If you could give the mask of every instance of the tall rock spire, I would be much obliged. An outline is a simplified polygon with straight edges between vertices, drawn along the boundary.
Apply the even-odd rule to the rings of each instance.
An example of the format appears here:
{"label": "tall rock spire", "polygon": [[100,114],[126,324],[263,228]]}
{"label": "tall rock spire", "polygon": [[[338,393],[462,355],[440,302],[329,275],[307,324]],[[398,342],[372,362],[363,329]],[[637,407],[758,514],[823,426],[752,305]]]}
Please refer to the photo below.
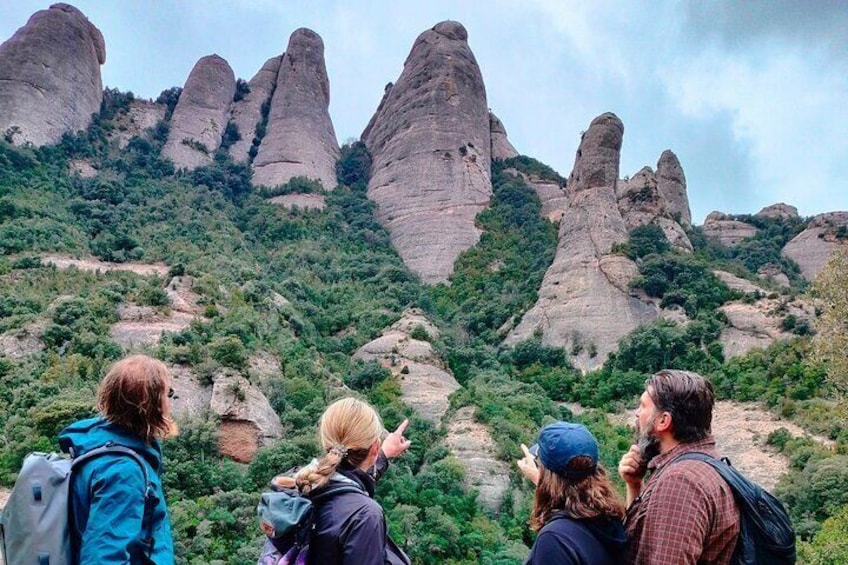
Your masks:
{"label": "tall rock spire", "polygon": [[263,105],[270,104],[270,100],[275,88],[281,62],[282,55],[270,58],[248,83],[249,91],[242,99],[233,103],[231,121],[235,124],[241,138],[230,146],[229,153],[232,159],[237,162],[247,162],[250,157],[250,152],[256,132],[257,125],[262,122],[263,117],[262,113]]}
{"label": "tall rock spire", "polygon": [[32,143],[37,146],[58,142],[64,133],[87,129],[93,113],[99,113],[103,90],[100,69],[106,58],[105,42],[101,33],[76,7],[60,3],[35,13],[24,26],[0,46],[0,135],[16,144]]}
{"label": "tall rock spire", "polygon": [[610,112],[594,119],[582,138],[566,189],[567,205],[560,224],[558,246],[554,261],[545,274],[536,305],[526,313],[519,324],[507,338],[506,343],[511,344],[531,338],[537,331],[541,331],[543,344],[569,349],[575,367],[587,370],[600,366],[622,337],[655,316],[655,309],[630,296],[628,285],[638,272],[634,262],[622,255],[611,253],[613,245],[627,241],[627,228],[617,205],[615,187],[618,179],[620,155],[624,128],[618,117]]}
{"label": "tall rock spire", "polygon": [[214,152],[220,147],[225,129],[229,119],[230,108],[235,92],[235,77],[233,71],[227,61],[214,54],[202,58],[196,63],[187,80],[171,118],[168,138],[162,150],[162,156],[172,160],[177,167],[189,169],[211,164],[213,160]]}
{"label": "tall rock spire", "polygon": [[686,181],[683,169],[676,155],[670,150],[664,150],[658,161],[656,174],[657,188],[666,205],[666,210],[674,217],[679,216],[679,222],[682,227],[691,228],[691,215],[687,192]]}
{"label": "tall rock spire", "polygon": [[254,169],[253,183],[257,185],[273,186],[287,183],[292,177],[303,176],[320,181],[325,189],[332,190],[336,185],[335,163],[338,159],[340,151],[328,110],[330,97],[329,81],[325,66],[323,41],[317,33],[304,27],[293,32],[279,68],[269,114],[266,133],[253,163]]}
{"label": "tall rock spire", "polygon": [[372,173],[367,196],[377,203],[377,218],[390,231],[391,241],[408,267],[426,283],[433,284],[447,280],[460,253],[476,244],[481,233],[475,226],[475,216],[488,205],[492,191],[490,175],[491,135],[485,88],[479,68],[468,43],[466,29],[457,22],[445,21],[422,33],[415,42],[405,62],[402,74],[393,86],[388,87],[381,103],[361,137],[373,156]]}

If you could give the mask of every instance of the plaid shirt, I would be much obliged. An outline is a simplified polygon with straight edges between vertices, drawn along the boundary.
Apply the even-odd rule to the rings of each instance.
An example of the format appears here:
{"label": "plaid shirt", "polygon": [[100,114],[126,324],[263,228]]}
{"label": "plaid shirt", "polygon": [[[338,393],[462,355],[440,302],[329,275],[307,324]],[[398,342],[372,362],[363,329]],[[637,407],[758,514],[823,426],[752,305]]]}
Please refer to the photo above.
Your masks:
{"label": "plaid shirt", "polygon": [[626,529],[628,536],[628,563],[635,565],[687,565],[691,564],[726,565],[730,562],[739,534],[739,513],[730,487],[707,462],[691,460],[682,461],[669,465],[676,457],[688,452],[702,452],[716,457],[715,442],[711,436],[702,440],[677,446],[671,450],[656,457],[649,464],[650,478],[644,485],[641,493],[627,510]]}

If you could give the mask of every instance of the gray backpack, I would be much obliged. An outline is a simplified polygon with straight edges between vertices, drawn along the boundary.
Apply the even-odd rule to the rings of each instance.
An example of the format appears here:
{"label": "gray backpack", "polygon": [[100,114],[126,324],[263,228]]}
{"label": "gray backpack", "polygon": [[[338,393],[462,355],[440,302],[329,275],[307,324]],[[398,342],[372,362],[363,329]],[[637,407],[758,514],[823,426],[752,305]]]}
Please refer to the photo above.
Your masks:
{"label": "gray backpack", "polygon": [[126,447],[110,443],[75,458],[69,458],[61,454],[30,453],[25,460],[0,519],[0,551],[7,565],[72,565],[72,554],[69,519],[71,473],[80,465],[86,461],[105,454],[116,454],[132,457],[140,466],[144,474],[145,492],[145,511],[142,523],[148,535],[142,543],[149,543],[148,554],[153,545],[149,531],[150,525],[148,500],[155,495],[144,462],[136,452]]}

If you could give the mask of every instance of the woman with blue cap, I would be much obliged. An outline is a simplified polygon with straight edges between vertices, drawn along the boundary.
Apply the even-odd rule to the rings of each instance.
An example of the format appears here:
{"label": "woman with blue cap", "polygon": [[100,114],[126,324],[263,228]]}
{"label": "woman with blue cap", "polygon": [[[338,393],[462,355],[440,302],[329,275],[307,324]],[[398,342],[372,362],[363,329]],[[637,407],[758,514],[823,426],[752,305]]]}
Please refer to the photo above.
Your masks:
{"label": "woman with blue cap", "polygon": [[625,509],[606,472],[598,462],[598,445],[594,437],[583,425],[559,421],[542,428],[537,443],[530,448],[520,445],[525,457],[517,462],[521,473],[537,486],[529,524],[538,535],[525,565],[614,565],[622,562],[626,540],[623,524]]}

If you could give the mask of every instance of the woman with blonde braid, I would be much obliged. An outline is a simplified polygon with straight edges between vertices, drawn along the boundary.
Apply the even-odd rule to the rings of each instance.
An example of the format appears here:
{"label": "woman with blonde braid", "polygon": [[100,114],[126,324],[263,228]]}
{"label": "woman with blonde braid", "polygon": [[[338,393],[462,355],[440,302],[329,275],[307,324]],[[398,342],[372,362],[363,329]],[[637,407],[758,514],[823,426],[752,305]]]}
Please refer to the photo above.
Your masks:
{"label": "woman with blonde braid", "polygon": [[394,565],[409,565],[409,559],[388,537],[383,509],[372,497],[378,480],[388,467],[388,459],[399,456],[408,449],[410,442],[403,435],[409,421],[405,420],[400,426],[381,441],[384,431],[381,419],[374,409],[366,403],[353,398],[344,398],[333,403],[324,411],[319,423],[319,439],[324,455],[298,471],[294,478],[281,476],[274,479],[274,484],[285,488],[296,487],[303,495],[313,495],[339,484],[355,485],[359,492],[344,491],[317,505],[315,525],[308,558],[309,565],[382,565],[386,563]]}

